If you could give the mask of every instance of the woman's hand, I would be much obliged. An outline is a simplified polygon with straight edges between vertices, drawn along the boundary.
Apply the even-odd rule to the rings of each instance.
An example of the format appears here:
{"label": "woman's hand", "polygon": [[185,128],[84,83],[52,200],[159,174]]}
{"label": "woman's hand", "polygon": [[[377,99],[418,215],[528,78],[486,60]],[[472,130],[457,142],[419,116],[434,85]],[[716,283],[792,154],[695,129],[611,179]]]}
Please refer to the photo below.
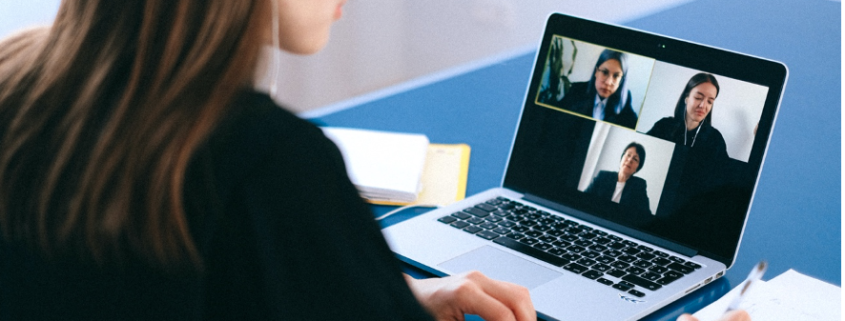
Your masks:
{"label": "woman's hand", "polygon": [[[716,321],[751,321],[751,319],[747,312],[743,310],[735,310],[725,314],[719,319]],[[698,319],[689,314],[684,314],[678,317],[677,321],[699,321]]]}
{"label": "woman's hand", "polygon": [[418,280],[406,275],[406,280],[418,301],[438,320],[464,320],[464,314],[475,314],[488,321],[511,320],[521,321],[526,320],[536,320],[536,314],[527,289],[521,286],[507,282],[492,280],[476,270],[462,274],[441,278],[434,278]]}

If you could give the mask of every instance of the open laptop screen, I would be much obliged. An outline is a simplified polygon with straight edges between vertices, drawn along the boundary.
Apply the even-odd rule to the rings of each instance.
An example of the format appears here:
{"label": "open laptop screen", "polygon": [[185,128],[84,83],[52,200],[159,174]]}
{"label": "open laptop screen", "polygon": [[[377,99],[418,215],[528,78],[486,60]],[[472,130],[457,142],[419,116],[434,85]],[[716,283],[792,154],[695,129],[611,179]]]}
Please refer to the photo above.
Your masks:
{"label": "open laptop screen", "polygon": [[736,252],[759,174],[787,73],[785,66],[779,63],[616,26],[556,14],[551,16],[538,54],[503,186],[549,202],[560,204],[582,215],[616,223],[690,248],[730,265]]}

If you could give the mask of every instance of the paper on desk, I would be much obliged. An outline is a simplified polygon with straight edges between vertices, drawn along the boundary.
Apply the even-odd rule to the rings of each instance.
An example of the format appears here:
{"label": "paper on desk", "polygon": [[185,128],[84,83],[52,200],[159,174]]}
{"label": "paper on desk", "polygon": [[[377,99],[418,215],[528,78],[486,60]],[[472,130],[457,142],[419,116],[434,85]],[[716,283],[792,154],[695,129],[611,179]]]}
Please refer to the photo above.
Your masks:
{"label": "paper on desk", "polygon": [[[841,320],[841,288],[802,274],[791,269],[767,282],[759,281],[748,292],[739,307],[746,310],[754,321],[782,320],[799,321],[806,320],[837,321]],[[703,321],[716,320],[722,315],[741,287],[737,286],[727,294],[715,302],[694,314],[698,318]]]}
{"label": "paper on desk", "polygon": [[322,127],[324,134],[334,142],[342,153],[349,177],[363,198],[371,199],[395,200],[409,202],[416,200],[421,186],[420,182],[428,148],[429,140],[425,135],[420,134],[400,133],[336,127]]}
{"label": "paper on desk", "polygon": [[376,204],[401,206],[408,205],[435,206],[444,206],[465,198],[469,161],[470,147],[465,144],[429,144],[421,181],[422,188],[416,200],[412,202],[393,200],[381,200],[369,199],[368,202]]}

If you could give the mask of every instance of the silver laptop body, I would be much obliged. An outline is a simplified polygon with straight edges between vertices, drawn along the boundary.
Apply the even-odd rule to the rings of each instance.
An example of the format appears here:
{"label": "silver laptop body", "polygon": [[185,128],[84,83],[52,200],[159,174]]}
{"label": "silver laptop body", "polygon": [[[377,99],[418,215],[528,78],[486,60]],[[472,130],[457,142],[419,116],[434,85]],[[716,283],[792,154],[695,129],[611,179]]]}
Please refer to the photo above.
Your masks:
{"label": "silver laptop body", "polygon": [[[404,262],[441,276],[478,270],[495,279],[516,283],[527,287],[540,317],[556,320],[637,320],[720,277],[734,263],[788,73],[784,64],[631,29],[559,14],[550,15],[535,61],[524,104],[501,187],[491,189],[386,228],[382,231],[394,253]],[[685,134],[688,141],[660,133],[660,126],[674,120],[688,80],[702,73],[714,75],[720,84],[708,126],[717,130],[724,143],[720,145],[711,128]],[[627,55],[616,60],[627,65],[622,89],[629,92],[621,108],[632,108],[638,118],[634,124],[610,117],[615,107],[605,108],[604,120],[580,109],[572,102],[584,87],[587,94],[608,70],[601,57],[609,50]],[[621,199],[596,192],[603,178],[624,172],[626,153],[633,142],[643,146],[643,166],[632,175],[645,183],[637,185],[631,177],[621,188]],[[640,188],[640,201],[626,191],[627,186]]]}

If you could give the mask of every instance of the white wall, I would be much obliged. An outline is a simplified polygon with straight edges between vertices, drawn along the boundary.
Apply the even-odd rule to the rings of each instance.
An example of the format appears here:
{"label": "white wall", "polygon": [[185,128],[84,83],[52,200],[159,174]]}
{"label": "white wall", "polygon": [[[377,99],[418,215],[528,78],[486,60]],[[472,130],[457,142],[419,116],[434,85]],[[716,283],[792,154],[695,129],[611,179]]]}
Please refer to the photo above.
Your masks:
{"label": "white wall", "polygon": [[45,25],[51,23],[58,9],[59,0],[0,0],[0,38],[4,37],[18,29],[38,25]]}
{"label": "white wall", "polygon": [[[309,110],[366,93],[444,69],[519,48],[537,45],[548,13],[555,11],[616,23],[620,23],[691,1],[687,0],[645,0],[641,1],[601,0],[582,1],[576,0],[429,0],[425,1],[403,0],[351,0],[346,4],[343,18],[336,23],[330,43],[321,53],[306,57],[285,55],[282,60],[278,99],[297,111]],[[0,0],[0,38],[23,26],[50,21],[55,14],[59,0]]]}
{"label": "white wall", "polygon": [[[296,109],[307,110],[334,102],[485,57],[529,46],[538,46],[546,17],[556,11],[611,22],[620,23],[691,1],[687,0],[654,0],[636,1],[602,0],[583,1],[573,0],[472,0],[464,1],[442,0],[415,1],[411,0],[354,0],[347,3],[345,15],[335,26],[332,40],[323,52],[307,57],[287,56],[283,69],[289,72],[281,84],[279,99]],[[302,74],[324,74],[328,76],[302,80]]]}

